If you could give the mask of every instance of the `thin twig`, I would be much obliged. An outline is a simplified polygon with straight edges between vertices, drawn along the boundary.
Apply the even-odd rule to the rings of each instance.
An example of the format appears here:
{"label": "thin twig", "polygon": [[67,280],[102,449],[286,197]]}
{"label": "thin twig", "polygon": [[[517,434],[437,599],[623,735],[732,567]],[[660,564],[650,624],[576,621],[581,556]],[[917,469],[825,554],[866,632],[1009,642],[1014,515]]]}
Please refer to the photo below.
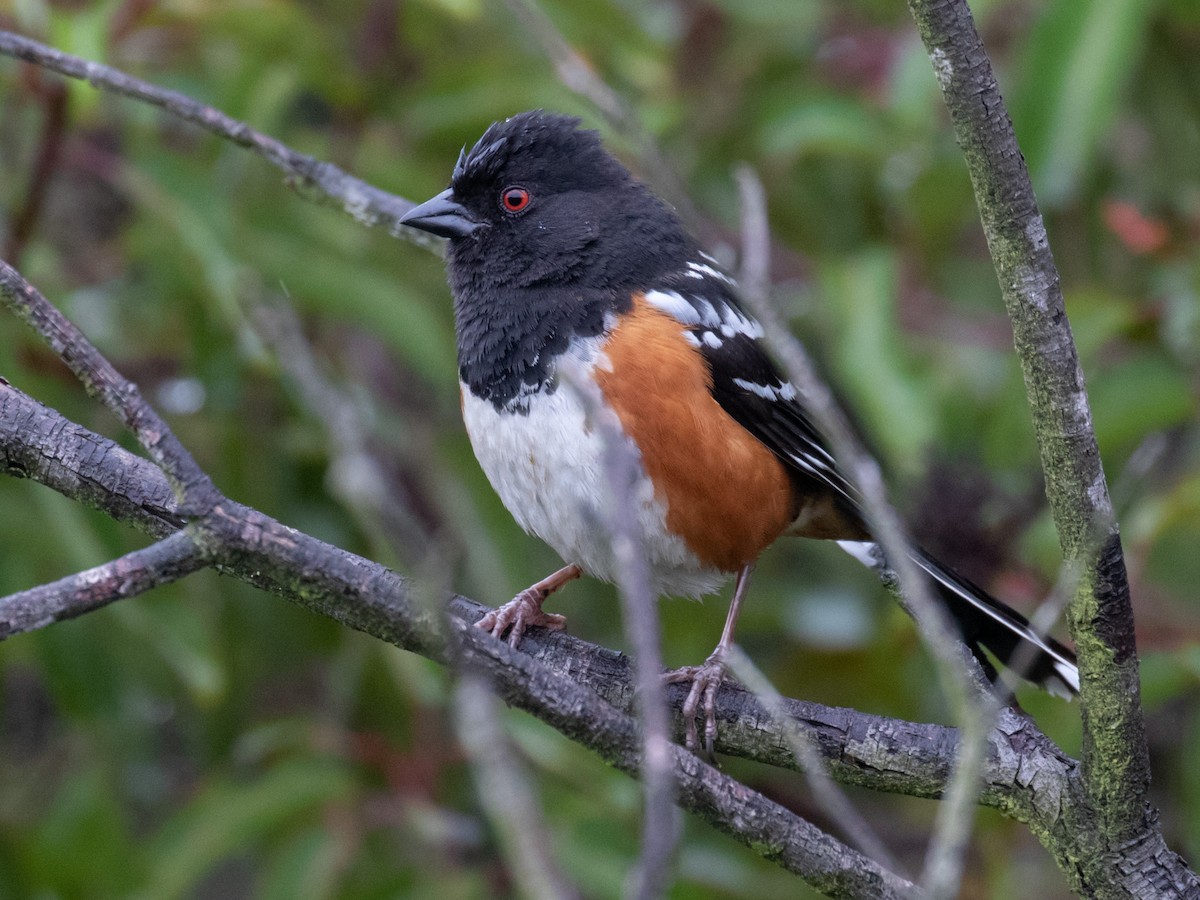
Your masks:
{"label": "thin twig", "polygon": [[[0,472],[35,481],[155,537],[167,536],[182,526],[168,482],[157,467],[65,418],[0,380]],[[955,730],[944,726],[913,723],[802,701],[786,700],[786,714],[811,736],[839,781],[913,796],[938,797],[944,790],[957,742]],[[634,690],[630,659],[563,633],[532,631],[524,637],[521,648],[563,676],[570,676],[618,707],[632,709]],[[750,694],[729,683],[717,696],[720,729],[717,752],[780,767],[796,768],[795,759],[774,719]],[[1012,811],[1026,808],[1024,793],[1012,791],[1017,755],[1005,737],[1016,732],[1015,719],[991,737],[997,748],[985,774],[990,788],[982,799],[989,805]],[[1040,761],[1019,757],[1024,771],[1041,770],[1050,758],[1073,765],[1028,719],[1020,719],[1021,747],[1044,747]],[[234,560],[221,565],[224,573],[286,597],[287,588],[256,577],[249,564]],[[487,608],[460,596],[450,602],[454,614],[466,621],[476,621]],[[669,692],[676,713],[687,689],[678,686]],[[376,634],[364,623],[360,629]],[[1027,799],[1040,803],[1036,793]]]}
{"label": "thin twig", "polygon": [[[834,896],[873,898],[919,896],[914,886],[779,805],[775,804],[676,745],[670,745],[671,762],[677,777],[679,803],[743,842],[761,841],[760,847],[770,859],[801,876],[819,890]],[[513,652],[506,644],[462,621],[452,619],[465,661],[485,672],[505,701],[534,713],[560,731],[586,743],[616,768],[636,777],[644,766],[635,720],[604,704],[598,709],[593,692],[569,679],[562,679],[525,654]],[[544,681],[544,691],[528,690]]]}
{"label": "thin twig", "polygon": [[180,530],[149,547],[138,550],[99,566],[0,599],[0,641],[17,634],[31,631],[99,609],[115,601],[139,595],[155,587],[175,581],[207,565],[187,530]]}
{"label": "thin twig", "polygon": [[95,88],[130,97],[157,107],[254,152],[284,172],[292,184],[339,202],[344,211],[368,226],[384,226],[393,235],[439,252],[443,243],[411,228],[400,228],[398,219],[413,206],[411,202],[381,190],[346,173],[337,167],[301,153],[210,106],[201,103],[183,94],[158,87],[108,66],[82,59],[12,32],[0,31],[0,53],[30,62],[69,77],[86,81]]}
{"label": "thin twig", "polygon": [[333,382],[320,366],[290,301],[278,296],[270,302],[245,303],[248,321],[263,343],[272,350],[280,368],[295,391],[300,404],[321,427],[331,450],[327,487],[358,522],[364,533],[374,538],[375,549],[412,565],[432,550],[433,540],[413,509],[412,500],[388,474],[371,443],[371,430],[359,400]]}
{"label": "thin twig", "polygon": [[536,799],[536,789],[526,776],[501,725],[496,700],[485,677],[468,669],[461,673],[455,689],[455,723],[459,741],[466,752],[482,804],[493,826],[521,895],[539,900],[568,900],[582,896],[559,869],[552,857],[552,842]]}
{"label": "thin twig", "polygon": [[638,454],[612,411],[605,408],[596,385],[573,367],[560,369],[564,382],[583,404],[589,424],[602,440],[604,477],[610,493],[603,524],[610,536],[626,638],[633,651],[638,714],[642,727],[642,774],[644,802],[640,858],[627,886],[627,896],[647,900],[666,894],[681,827],[674,803],[675,790],[670,727],[662,679],[661,626],[650,584],[650,569],[644,550],[644,538],[635,515],[638,499],[635,494],[635,481],[640,465]]}
{"label": "thin twig", "polygon": [[864,451],[828,387],[818,378],[803,346],[788,332],[765,292],[770,280],[763,252],[768,240],[765,192],[753,170],[743,165],[736,173],[743,210],[743,244],[748,250],[751,281],[743,295],[764,327],[766,341],[799,392],[822,434],[828,439],[839,465],[860,491],[872,535],[882,550],[887,567],[895,573],[900,589],[897,595],[918,622],[919,632],[934,661],[939,680],[951,703],[962,733],[955,773],[938,814],[921,885],[934,897],[948,897],[956,894],[978,790],[978,774],[995,707],[991,692],[977,665],[972,666],[945,608],[934,600],[926,580],[913,561],[911,541],[898,515],[889,504],[878,464]]}
{"label": "thin twig", "polygon": [[[403,579],[361,560],[351,562],[349,556],[271,521],[255,511],[223,501],[210,513],[208,525],[216,533],[199,532],[198,537],[208,540],[214,549],[223,555],[225,566],[250,582],[270,589],[353,626],[410,649],[437,655],[436,630],[432,631],[403,601]],[[1122,785],[1114,804],[1105,799],[1106,821],[1119,827],[1121,838],[1136,844],[1142,854],[1136,867],[1126,870],[1127,874],[1114,873],[1113,863],[1120,854],[1102,853],[1089,868],[1088,878],[1111,883],[1145,877],[1149,866],[1154,866],[1155,883],[1195,886],[1195,878],[1181,861],[1164,847],[1161,834],[1151,818],[1135,821],[1125,814],[1130,807],[1122,804],[1122,798],[1131,796],[1124,785],[1141,783],[1135,759],[1131,780],[1110,782]],[[1080,845],[1077,852],[1070,849],[1088,837],[1079,827],[1091,824],[1081,817],[1070,790],[1048,799],[1048,809],[1035,808],[1029,814],[1034,822],[1041,816],[1051,816],[1043,831],[1035,830],[1053,851],[1061,866],[1077,879],[1084,848]],[[1090,676],[1102,681],[1107,675],[1102,669],[1105,658],[1115,659],[1118,670],[1113,676],[1113,681],[1126,680],[1133,652],[1132,628],[1118,615],[1101,623],[1106,630],[1096,649],[1094,664],[1084,667],[1085,686]],[[67,59],[69,66],[58,70],[76,77],[95,77],[97,86],[118,91],[117,85],[105,83],[109,74],[121,75],[104,67],[97,67],[14,35],[0,33],[0,51],[41,63],[37,53],[47,51],[58,59],[43,62],[50,68]],[[1122,592],[1124,582],[1118,544],[1111,540],[1104,545],[1098,580],[1102,591]],[[340,194],[335,190],[330,191],[350,212],[360,212],[368,221],[375,221],[376,209],[354,187],[363,183],[351,180],[349,190]],[[19,446],[25,436],[19,428],[5,437],[16,443],[15,457],[22,457],[26,472],[38,470],[38,462],[23,456]],[[1044,232],[1038,219],[1024,233],[1035,246],[1044,246]],[[145,521],[163,529],[174,527],[170,519],[147,514]],[[136,90],[119,91],[174,111],[169,102],[158,102]],[[1004,108],[990,102],[990,96],[980,102],[980,91],[974,91],[970,100],[987,110]],[[1124,737],[1118,733],[1131,721],[1118,716],[1113,720],[1117,726],[1110,737],[1115,744]],[[954,71],[954,63],[930,50],[940,75],[947,66]],[[325,190],[301,166],[294,175],[303,182]],[[129,500],[113,500],[114,504],[134,516],[142,516],[142,511],[134,512]],[[684,757],[676,766],[682,777],[688,773],[695,761]],[[170,100],[179,96],[130,80],[135,85],[148,88]],[[146,465],[139,460],[130,457],[121,464],[134,468]],[[0,383],[0,407],[12,395]],[[1090,610],[1077,601],[1075,614],[1083,618]],[[179,98],[192,105],[192,113],[209,109],[185,98]],[[1051,315],[1061,317],[1060,305],[1047,304]],[[249,147],[255,145],[239,139],[235,130],[226,136]],[[394,226],[395,216],[380,215],[378,219]],[[1134,662],[1135,684],[1129,698],[1136,703],[1136,666]],[[205,114],[190,119],[207,126]],[[1072,488],[1082,483],[1068,478],[1066,484]],[[1010,282],[1020,287],[1022,272]],[[914,12],[926,4],[913,0]],[[1073,536],[1068,533],[1064,545],[1072,545]],[[1085,439],[1090,439],[1091,428],[1082,430]],[[1031,296],[1037,299],[1039,286],[1035,284]],[[1069,433],[1076,423],[1062,423]],[[89,488],[90,496],[97,496],[103,492]],[[1102,500],[1107,497],[1102,489],[1095,497]],[[1079,406],[1059,407],[1079,412]],[[1117,596],[1117,605],[1128,601]],[[318,566],[311,561],[314,557],[321,559]],[[275,164],[286,166],[286,159]],[[1085,402],[1081,408],[1086,419]],[[1002,152],[1010,153],[1007,144]]]}
{"label": "thin twig", "polygon": [[505,4],[523,29],[525,35],[532,36],[552,64],[560,82],[596,107],[613,130],[632,143],[647,178],[676,208],[685,221],[694,224],[698,221],[698,214],[674,167],[667,159],[652,136],[645,130],[635,112],[624,98],[601,78],[587,61],[569,42],[542,8],[533,0],[505,0]]}
{"label": "thin twig", "polygon": [[33,95],[41,101],[44,111],[44,120],[24,198],[11,216],[3,251],[3,258],[18,262],[29,239],[33,233],[45,203],[52,177],[59,164],[67,119],[68,95],[64,85],[56,80],[52,83],[41,74],[40,70],[31,68],[30,72],[36,75],[31,79]]}
{"label": "thin twig", "polygon": [[[441,614],[428,611],[418,599],[412,583],[397,573],[287,527],[250,508],[222,498],[195,529],[195,539],[207,559],[220,570],[392,644],[446,663]],[[911,895],[911,887],[880,869],[877,865],[756,792],[702,765],[681,748],[670,749],[680,804],[768,858],[823,889],[861,897]],[[456,599],[450,608],[466,614],[450,619],[457,640],[474,661],[489,660],[484,669],[506,701],[527,710],[628,773],[637,775],[643,762],[636,721],[613,708],[591,689],[473,628],[484,607]],[[0,461],[15,460],[27,476],[39,472],[37,456],[20,451],[25,440],[47,433],[34,419],[40,414],[53,435],[62,431],[62,418],[24,398],[13,387],[0,382]],[[135,457],[110,455],[111,442],[92,434],[83,439],[91,452],[72,451],[73,460],[86,471],[99,458],[121,459],[117,485],[125,485],[133,478],[163,477],[154,466]],[[163,518],[152,515],[143,520],[152,527],[162,527]],[[526,644],[536,644],[537,635],[525,635]],[[60,490],[68,483],[59,477]]]}
{"label": "thin twig", "polygon": [[82,333],[79,329],[6,262],[0,260],[0,293],[7,308],[36,332],[74,373],[90,394],[98,398],[134,435],[153,460],[166,472],[181,500],[180,511],[185,514],[204,513],[219,496],[210,479],[161,418],[141,396],[136,386],[122,376]]}
{"label": "thin twig", "polygon": [[825,763],[811,736],[800,728],[797,722],[788,715],[784,698],[739,646],[734,645],[728,658],[731,674],[765,706],[783,733],[818,803],[854,846],[889,870],[907,877],[896,859],[871,826],[856,810],[830,776]]}

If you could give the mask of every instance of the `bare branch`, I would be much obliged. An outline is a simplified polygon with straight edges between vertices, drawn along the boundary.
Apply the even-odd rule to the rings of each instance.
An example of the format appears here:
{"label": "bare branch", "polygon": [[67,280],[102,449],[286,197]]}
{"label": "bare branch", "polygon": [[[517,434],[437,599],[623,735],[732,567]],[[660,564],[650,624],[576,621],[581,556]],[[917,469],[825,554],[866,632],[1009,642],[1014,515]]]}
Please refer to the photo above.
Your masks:
{"label": "bare branch", "polygon": [[[1025,719],[1005,709],[987,739],[982,800],[1027,823],[1078,887],[1138,895],[1137,885],[1183,894],[1196,889],[1196,876],[1164,845],[1155,814],[1142,800],[1148,775],[1137,695],[1137,670],[1122,559],[1090,426],[1090,418],[1042,225],[999,96],[966,8],[959,0],[910,0],[964,143],[1023,358],[1047,471],[1066,473],[1048,485],[1066,556],[1086,563],[1072,613],[1084,678],[1086,791],[1076,765]],[[198,555],[231,574],[395,644],[440,660],[445,658],[442,616],[415,602],[409,581],[389,570],[319,542],[219,495],[182,449],[127,382],[103,372],[95,389],[128,422],[188,502],[178,503],[159,470],[29,400],[0,379],[0,469],[40,480],[161,537],[178,530],[189,514],[206,513],[189,528]],[[449,626],[504,695],[633,774],[645,763],[633,719],[596,698],[602,695],[626,710],[633,704],[628,660],[564,635],[529,635],[522,655],[464,625],[481,610],[470,600],[453,598]],[[681,802],[825,890],[850,896],[906,895],[912,888],[792,815],[715,772],[677,748],[670,748]],[[838,780],[937,797],[947,790],[950,760],[968,758],[954,731],[791,702],[786,707],[811,734]],[[299,153],[200,103],[14,35],[0,31],[0,51],[162,108],[261,154],[302,186],[335,198],[360,221],[391,227],[410,205]],[[718,694],[722,752],[795,766],[772,716],[751,696],[728,685]],[[10,303],[67,357],[92,352],[13,282],[4,286]],[[868,466],[853,473],[869,496],[878,490],[878,471]],[[1093,808],[1102,816],[1105,850],[1097,854]],[[170,555],[183,550],[165,542],[147,550]],[[155,577],[144,559],[134,569],[142,579]],[[678,732],[679,691],[669,693]],[[78,373],[96,383],[92,359]],[[1017,190],[1005,179],[1015,171]],[[1004,202],[986,209],[985,198]]]}
{"label": "bare branch", "polygon": [[135,596],[160,585],[171,582],[206,566],[207,562],[197,550],[187,530],[174,533],[155,544],[104,564],[41,586],[0,598],[0,640],[94,611],[115,601]]}
{"label": "bare branch", "polygon": [[[0,471],[36,480],[151,534],[162,537],[179,526],[166,477],[150,463],[119,448],[113,442],[71,423],[6,383],[0,382]],[[404,648],[431,656],[430,643],[403,635],[424,633],[409,622],[408,582],[387,569],[288,529],[257,513],[250,532],[271,550],[265,561],[247,553],[231,555],[219,565],[221,571]],[[879,790],[933,798],[943,794],[958,749],[955,729],[906,722],[790,699],[785,710],[812,738],[837,780]],[[982,801],[1024,821],[1038,822],[1038,831],[1070,845],[1071,784],[1076,766],[1025,718],[1002,709],[998,728],[991,733]],[[572,678],[620,709],[633,708],[634,682],[628,658],[565,634],[534,630],[525,635],[521,649],[562,677]],[[727,682],[718,693],[719,753],[787,768],[798,768],[783,731],[753,695]],[[487,608],[462,596],[451,600],[451,612],[465,621],[476,621]],[[677,738],[684,730],[679,711],[686,690],[676,685],[668,693]],[[331,575],[322,588],[340,599],[334,602],[300,590],[324,573]],[[304,576],[286,578],[289,559]]]}
{"label": "bare branch", "polygon": [[334,382],[321,368],[291,303],[281,296],[272,301],[247,304],[247,319],[257,335],[273,352],[289,386],[293,387],[300,404],[322,428],[331,451],[327,488],[344,505],[367,535],[373,538],[373,551],[385,554],[387,558],[413,562],[421,559],[432,549],[433,539],[413,508],[412,499],[387,472],[377,450],[372,446],[371,431],[359,399]]}
{"label": "bare branch", "polygon": [[[916,888],[797,816],[732,779],[675,744],[669,747],[678,785],[678,802],[717,828],[742,841],[830,896],[874,898],[918,896]],[[505,701],[531,712],[566,735],[590,747],[618,769],[635,776],[643,766],[635,721],[607,704],[596,705],[594,693],[574,681],[560,677],[524,653],[518,653],[461,620],[452,620],[466,661],[486,672]]]}
{"label": "bare branch", "polygon": [[834,822],[857,848],[892,871],[903,875],[902,868],[872,827],[857,811],[833,781],[810,734],[802,730],[787,713],[785,700],[739,646],[735,645],[729,659],[731,673],[763,704],[781,728],[816,799]]}
{"label": "bare branch", "polygon": [[365,225],[386,227],[391,234],[440,253],[441,242],[413,229],[400,229],[397,220],[415,204],[383,191],[344,172],[336,166],[295,151],[286,145],[213,108],[180,93],[155,86],[108,66],[73,56],[12,32],[0,31],[0,53],[30,62],[72,78],[86,81],[96,88],[129,97],[160,108],[257,154],[284,172],[291,184],[337,201],[343,210]]}
{"label": "bare branch", "polygon": [[744,295],[764,327],[765,339],[806,402],[806,407],[831,445],[839,464],[860,490],[872,533],[884,553],[878,567],[886,582],[894,572],[898,599],[918,621],[920,635],[935,662],[941,685],[951,701],[962,735],[954,776],[939,811],[921,883],[933,898],[957,895],[965,850],[970,834],[984,744],[996,711],[996,699],[979,667],[964,651],[959,635],[944,608],[929,594],[928,581],[913,562],[912,543],[897,513],[889,504],[878,464],[865,452],[828,387],[819,379],[805,349],[786,328],[768,299],[769,275],[765,248],[769,243],[764,189],[753,171],[745,165],[736,172],[743,207],[743,242],[747,250],[747,270],[751,278]]}
{"label": "bare branch", "polygon": [[[966,0],[908,0],[964,154],[1021,363],[1046,480],[1047,495],[1069,572],[1080,575],[1067,615],[1077,650],[1081,682],[1084,779],[1104,847],[1116,853],[1136,841],[1152,848],[1151,855],[1180,862],[1163,845],[1156,812],[1146,801],[1150,770],[1141,700],[1133,615],[1120,541],[1096,441],[1084,380],[1064,306],[1060,280],[1026,166],[988,58]],[[1137,897],[1146,889],[1141,871],[1116,875],[1101,862],[1102,852],[1065,870],[1084,893],[1126,892]],[[1176,886],[1188,885],[1188,893],[1200,891],[1196,876],[1181,866]]]}
{"label": "bare branch", "polygon": [[634,111],[623,97],[603,80],[581,54],[574,49],[549,17],[534,0],[505,0],[505,4],[526,33],[536,40],[562,83],[594,105],[613,129],[633,144],[649,180],[674,205],[685,220],[696,224],[698,215],[674,167],[665,157],[655,141],[643,127]]}
{"label": "bare branch", "polygon": [[639,465],[638,453],[622,430],[614,412],[605,408],[596,385],[575,369],[564,367],[561,371],[567,385],[581,399],[590,426],[600,435],[604,445],[603,462],[605,478],[610,494],[604,525],[609,534],[616,565],[625,636],[633,650],[638,714],[641,725],[643,798],[642,847],[638,865],[631,875],[628,897],[651,898],[662,896],[669,886],[669,874],[681,828],[673,803],[675,791],[671,740],[662,679],[661,626],[650,585],[650,568],[644,552],[644,538],[633,511],[638,503],[633,491]]}
{"label": "bare branch", "polygon": [[[222,498],[202,521],[193,522],[194,540],[206,558],[224,572],[400,647],[446,662],[441,616],[417,601],[411,582],[395,572],[291,529],[252,509]],[[704,765],[679,747],[670,748],[680,804],[821,889],[843,896],[909,896],[912,887],[785,809]],[[469,663],[483,668],[507,702],[524,708],[633,776],[640,772],[643,758],[634,720],[599,698],[598,693],[472,627],[485,608],[459,597],[452,603],[450,623]],[[30,428],[38,437],[56,429],[62,418],[0,382],[0,464],[34,478],[41,470],[28,453],[18,450]],[[99,484],[129,482],[130,472],[89,472],[89,458],[74,448],[63,452],[52,465],[58,486],[70,487],[61,470],[64,457],[72,459]],[[104,438],[74,432],[76,437],[101,451],[98,458],[137,468],[150,479],[163,477],[153,465],[131,456],[119,457],[109,452]],[[164,521],[127,501],[106,504],[124,511],[133,520],[158,529]],[[525,644],[534,646],[537,636],[527,634]],[[631,681],[627,670],[623,688],[629,693]],[[94,488],[80,493],[96,500]],[[571,674],[587,666],[578,663]]]}
{"label": "bare branch", "polygon": [[535,801],[536,793],[515,756],[501,723],[496,700],[485,677],[468,670],[461,674],[455,692],[456,732],[472,764],[476,785],[486,813],[495,825],[496,833],[522,895],[540,900],[566,900],[582,896],[559,870],[550,855],[551,841],[540,809]]}
{"label": "bare branch", "polygon": [[99,352],[81,332],[14,269],[0,260],[0,292],[7,308],[37,332],[74,373],[90,394],[100,399],[133,433],[150,456],[168,475],[182,502],[180,512],[206,511],[217,494],[210,480],[159,416],[142,398],[135,385],[123,377]]}
{"label": "bare branch", "polygon": [[30,79],[32,92],[42,102],[45,113],[37,150],[24,198],[11,217],[6,238],[1,252],[6,259],[18,261],[34,230],[43,209],[52,177],[59,164],[67,118],[67,91],[62,83],[45,78],[38,69],[30,69],[37,75]]}

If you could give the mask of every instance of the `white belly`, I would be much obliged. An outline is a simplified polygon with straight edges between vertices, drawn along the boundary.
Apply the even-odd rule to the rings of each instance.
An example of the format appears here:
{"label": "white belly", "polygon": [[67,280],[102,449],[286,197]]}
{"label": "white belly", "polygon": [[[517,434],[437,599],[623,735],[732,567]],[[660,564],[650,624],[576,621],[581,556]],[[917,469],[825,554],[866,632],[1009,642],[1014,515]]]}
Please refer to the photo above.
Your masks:
{"label": "white belly", "polygon": [[[490,402],[476,398],[462,385],[464,422],[476,456],[496,492],[522,528],[544,540],[568,562],[579,564],[589,575],[612,582],[616,575],[609,535],[604,525],[606,505],[612,499],[602,466],[603,439],[585,424],[585,413],[575,393],[565,384],[553,392],[531,395],[528,414],[498,412]],[[718,570],[702,566],[681,540],[665,531],[666,509],[655,496],[650,479],[642,472],[635,488],[636,515],[652,574],[654,593],[696,597],[716,590],[727,577]]]}

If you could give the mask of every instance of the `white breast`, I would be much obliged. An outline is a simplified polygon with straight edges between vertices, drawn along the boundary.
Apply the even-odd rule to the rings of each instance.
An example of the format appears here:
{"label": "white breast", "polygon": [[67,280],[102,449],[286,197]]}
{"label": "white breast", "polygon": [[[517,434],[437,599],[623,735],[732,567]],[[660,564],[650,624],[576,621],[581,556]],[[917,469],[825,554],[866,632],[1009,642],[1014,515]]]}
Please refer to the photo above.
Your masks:
{"label": "white breast", "polygon": [[[575,393],[565,386],[531,395],[527,413],[499,412],[491,402],[477,398],[462,384],[464,421],[477,459],[500,498],[522,528],[544,540],[568,562],[578,563],[588,574],[606,581],[616,580],[609,536],[603,524],[605,506],[612,498],[602,467],[602,440],[585,422],[585,413]],[[635,489],[637,518],[652,573],[654,594],[697,596],[715,591],[726,578],[720,571],[702,566],[682,541],[665,530],[666,509],[655,497],[650,479],[642,472]],[[587,372],[596,364],[598,355],[593,342],[576,353]]]}

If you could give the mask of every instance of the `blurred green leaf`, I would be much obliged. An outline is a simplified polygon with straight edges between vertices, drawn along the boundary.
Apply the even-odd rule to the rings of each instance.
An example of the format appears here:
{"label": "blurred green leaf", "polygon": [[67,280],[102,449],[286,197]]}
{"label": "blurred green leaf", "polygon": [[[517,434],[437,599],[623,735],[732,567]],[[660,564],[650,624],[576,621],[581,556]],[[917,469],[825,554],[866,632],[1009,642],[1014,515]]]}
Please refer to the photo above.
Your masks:
{"label": "blurred green leaf", "polygon": [[1132,451],[1133,447],[1152,432],[1190,420],[1195,414],[1195,403],[1186,376],[1167,361],[1144,353],[1089,378],[1090,395],[1101,452],[1121,457]]}
{"label": "blurred green leaf", "polygon": [[[128,827],[124,820],[118,795],[99,766],[94,763],[84,766],[52,796],[48,798],[43,828],[37,833],[27,868],[29,881],[25,886],[27,896],[42,895],[104,897],[123,897],[139,883],[140,870],[127,864],[134,852]],[[79,852],[80,847],[88,847],[88,853]]]}
{"label": "blurred green leaf", "polygon": [[313,822],[330,802],[350,800],[356,789],[351,773],[339,765],[313,759],[282,761],[251,781],[217,778],[206,785],[161,829],[148,848],[149,863],[146,880],[138,896],[160,900],[184,896],[216,863],[232,854],[247,853],[276,837],[284,826],[298,819]]}
{"label": "blurred green leaf", "polygon": [[763,123],[762,153],[769,155],[785,154],[799,156],[818,153],[843,156],[848,155],[876,158],[886,146],[883,129],[871,110],[851,101],[832,98],[825,98],[798,105],[792,104],[778,115]]}
{"label": "blurred green leaf", "polygon": [[839,383],[852,392],[852,405],[866,420],[869,437],[883,448],[887,458],[904,467],[916,467],[934,431],[929,407],[921,398],[913,365],[906,357],[896,319],[896,263],[891,253],[883,248],[873,248],[850,257],[828,261],[821,267],[821,292],[827,314],[834,319],[827,331],[835,335]]}
{"label": "blurred green leaf", "polygon": [[1011,93],[1011,114],[1041,202],[1053,207],[1072,198],[1097,153],[1100,143],[1116,120],[1121,93],[1133,75],[1139,53],[1151,23],[1155,0],[1054,0],[1041,13],[1023,52],[1017,82]]}
{"label": "blurred green leaf", "polygon": [[[227,888],[276,897],[495,896],[510,884],[479,823],[473,788],[445,717],[445,670],[208,571],[114,608],[4,643],[0,667],[0,896],[128,897],[137,889],[195,896]],[[927,460],[949,457],[995,490],[982,515],[1010,521],[1019,560],[976,551],[1032,596],[1047,591],[1062,557],[1050,518],[1040,507],[1038,458],[1021,379],[969,183],[928,62],[903,5],[890,0],[698,4],[544,0],[544,8],[595,75],[623,94],[701,208],[706,244],[736,246],[738,207],[729,171],[740,160],[758,167],[768,188],[778,292],[901,482],[949,489]],[[170,422],[230,496],[354,550],[383,556],[379,536],[327,492],[332,437],[245,325],[246,306],[280,291],[291,297],[320,366],[363,402],[374,453],[399,484],[419,492],[418,517],[450,542],[449,585],[495,604],[554,568],[557,555],[517,527],[482,475],[459,423],[451,302],[440,260],[298,196],[267,163],[159,110],[67,81],[70,104],[55,169],[16,263],[153,399],[180,378],[202,385],[203,406]],[[1130,483],[1122,524],[1134,585],[1152,734],[1196,715],[1192,652],[1200,642],[1200,554],[1199,328],[1200,88],[1193,0],[984,0],[972,4],[1038,180],[1112,482],[1147,434],[1169,435],[1170,454]],[[536,41],[503,5],[464,0],[418,2],[237,0],[155,5],[21,1],[14,11],[24,33],[197,97],[304,151],[417,201],[444,187],[459,149],[493,120],[537,105],[581,115],[642,172],[641,147],[562,83]],[[827,545],[783,541],[763,558],[738,637],[781,686],[800,696],[897,715],[944,715],[912,626],[867,573]],[[540,790],[558,856],[590,894],[618,897],[637,854],[639,787],[542,725],[513,713],[511,730]],[[145,545],[146,538],[26,481],[0,478],[0,594],[47,581]],[[0,234],[8,241],[41,157],[49,76],[0,58]],[[796,896],[796,879],[704,825],[689,820],[672,897]],[[79,423],[133,443],[22,325],[0,319],[0,374]],[[1015,828],[984,815],[971,851],[972,889],[1005,897],[1017,883],[1051,890],[1063,880],[1044,853],[1013,853]],[[671,664],[699,663],[719,635],[727,593],[702,605],[667,599],[660,606]],[[915,870],[934,804],[855,793],[854,799]],[[1165,820],[1190,828],[1197,803],[1189,738],[1157,747],[1155,781]],[[613,588],[583,580],[553,600],[580,636],[622,646]],[[1103,215],[1113,201],[1128,203],[1164,228],[1165,244],[1149,253],[1128,248]],[[1078,707],[1032,696],[1027,707],[1070,750],[1078,744]],[[729,762],[739,775],[787,802],[807,803],[799,778]],[[845,646],[812,646],[808,635],[835,636],[820,599],[857,607]],[[940,494],[934,499],[968,517],[972,503]],[[349,754],[354,767],[329,762],[330,747]]]}
{"label": "blurred green leaf", "polygon": [[258,896],[263,900],[317,900],[339,897],[338,885],[349,855],[354,849],[349,835],[340,834],[336,829],[320,826],[299,832],[276,852],[272,861],[260,882]]}

